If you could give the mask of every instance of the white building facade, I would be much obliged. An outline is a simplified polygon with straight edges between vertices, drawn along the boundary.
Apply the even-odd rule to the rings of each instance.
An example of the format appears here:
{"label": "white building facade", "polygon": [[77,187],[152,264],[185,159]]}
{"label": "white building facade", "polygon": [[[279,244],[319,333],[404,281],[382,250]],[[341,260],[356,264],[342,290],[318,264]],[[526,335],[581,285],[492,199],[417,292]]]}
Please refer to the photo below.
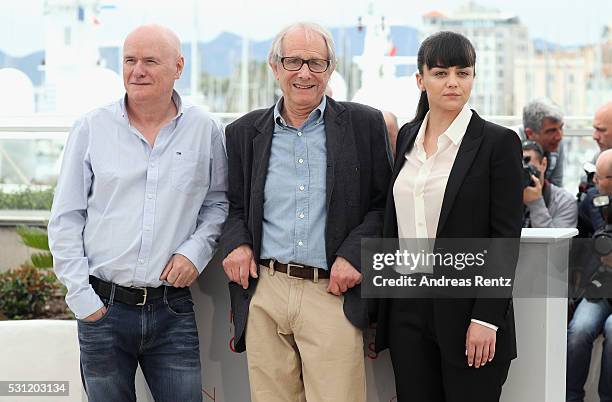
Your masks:
{"label": "white building facade", "polygon": [[459,9],[450,17],[437,12],[427,13],[423,18],[423,39],[436,32],[446,30],[461,33],[471,40],[476,50],[477,56],[476,80],[470,102],[481,114],[490,115],[509,115],[516,114],[514,95],[514,84],[515,78],[514,65],[515,59],[526,59],[528,52],[529,41],[527,27],[521,24],[517,16],[508,15],[494,9],[482,7],[474,3],[469,3]]}

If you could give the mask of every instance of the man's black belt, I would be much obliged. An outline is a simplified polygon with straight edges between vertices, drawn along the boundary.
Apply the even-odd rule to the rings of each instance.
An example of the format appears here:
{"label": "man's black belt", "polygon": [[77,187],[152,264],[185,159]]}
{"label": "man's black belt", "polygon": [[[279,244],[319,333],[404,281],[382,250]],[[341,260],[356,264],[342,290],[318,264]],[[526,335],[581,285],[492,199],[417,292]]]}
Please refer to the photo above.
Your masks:
{"label": "man's black belt", "polygon": [[260,264],[264,266],[272,268],[276,271],[286,273],[290,277],[313,280],[315,281],[320,278],[329,278],[330,274],[328,270],[326,270],[301,264],[289,263],[287,264],[281,263],[275,260],[267,259],[261,259]]}
{"label": "man's black belt", "polygon": [[[177,288],[168,286],[150,287],[127,287],[114,284],[115,288],[113,300],[126,304],[139,306],[144,305],[149,302],[163,297],[165,290],[167,299],[174,299],[183,296],[191,295],[188,287],[182,288]],[[88,280],[96,293],[102,298],[110,299],[113,285],[113,283],[105,281],[90,275]]]}

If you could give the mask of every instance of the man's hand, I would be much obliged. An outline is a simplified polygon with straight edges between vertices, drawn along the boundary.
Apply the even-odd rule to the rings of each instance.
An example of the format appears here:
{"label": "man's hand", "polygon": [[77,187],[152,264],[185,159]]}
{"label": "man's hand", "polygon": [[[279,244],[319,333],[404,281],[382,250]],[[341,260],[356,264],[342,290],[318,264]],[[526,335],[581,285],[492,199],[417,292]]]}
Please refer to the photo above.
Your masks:
{"label": "man's hand", "polygon": [[254,278],[258,278],[257,269],[257,265],[255,261],[251,247],[249,245],[243,244],[234,249],[223,261],[222,265],[229,280],[240,284],[245,289],[247,289],[249,285],[249,275]]}
{"label": "man's hand", "polygon": [[175,287],[180,288],[189,286],[197,279],[199,272],[191,261],[187,258],[180,254],[174,254],[169,261],[163,271],[159,280],[166,281]]}
{"label": "man's hand", "polygon": [[342,257],[338,256],[334,262],[331,268],[329,285],[328,286],[327,291],[337,296],[341,295],[351,288],[362,282],[362,274],[350,264],[347,260]]}
{"label": "man's hand", "polygon": [[542,198],[542,182],[535,176],[531,174],[531,178],[534,182],[536,186],[527,186],[523,191],[523,203],[526,204],[536,200]]}
{"label": "man's hand", "polygon": [[108,309],[104,306],[102,306],[102,307],[90,315],[84,318],[83,321],[93,322],[98,320],[102,318],[106,313]]}
{"label": "man's hand", "polygon": [[472,322],[469,327],[466,336],[466,350],[467,362],[470,367],[474,366],[478,368],[493,360],[495,352],[496,338],[496,331],[492,329],[474,322]]}

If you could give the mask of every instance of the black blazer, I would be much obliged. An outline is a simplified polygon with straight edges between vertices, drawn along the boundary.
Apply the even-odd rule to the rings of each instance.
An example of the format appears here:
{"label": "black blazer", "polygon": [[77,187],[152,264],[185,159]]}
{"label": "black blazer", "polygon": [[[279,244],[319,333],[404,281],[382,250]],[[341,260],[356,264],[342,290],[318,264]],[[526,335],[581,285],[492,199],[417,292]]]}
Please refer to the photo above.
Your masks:
{"label": "black blazer", "polygon": [[[447,238],[512,238],[511,258],[503,262],[509,265],[513,275],[516,268],[522,223],[522,153],[520,139],[513,131],[484,120],[474,111],[450,173],[444,195],[436,237],[440,239]],[[472,317],[498,326],[495,361],[506,361],[516,357],[516,347],[512,299],[434,299],[434,317],[436,334],[442,353],[446,360],[465,367],[465,338]],[[422,121],[402,126],[397,139],[397,156],[388,193],[384,221],[383,237],[393,238],[398,236],[397,222],[393,190],[394,183],[405,162],[405,153],[411,151]],[[376,347],[379,351],[388,347],[388,333],[394,329],[388,326],[389,300],[380,300],[377,304],[377,324]]]}
{"label": "black blazer", "polygon": [[[336,257],[341,256],[348,260],[356,269],[361,270],[361,237],[379,237],[381,233],[387,189],[391,174],[391,169],[386,152],[386,129],[381,111],[363,105],[346,102],[337,102],[328,97],[324,114],[327,157],[326,180],[326,195],[327,215],[325,238],[327,264],[331,267]],[[250,112],[226,127],[229,187],[228,191],[229,214],[220,239],[224,257],[241,244],[249,244],[252,248],[257,262],[261,247],[264,191],[274,127],[273,108]],[[250,300],[256,288],[257,280],[249,278],[249,287],[245,290],[236,283],[229,283],[233,322],[235,330],[235,350],[241,352],[245,350],[244,334]],[[356,286],[344,294],[344,313],[351,323],[360,328],[368,327],[367,306],[360,296],[360,287]]]}

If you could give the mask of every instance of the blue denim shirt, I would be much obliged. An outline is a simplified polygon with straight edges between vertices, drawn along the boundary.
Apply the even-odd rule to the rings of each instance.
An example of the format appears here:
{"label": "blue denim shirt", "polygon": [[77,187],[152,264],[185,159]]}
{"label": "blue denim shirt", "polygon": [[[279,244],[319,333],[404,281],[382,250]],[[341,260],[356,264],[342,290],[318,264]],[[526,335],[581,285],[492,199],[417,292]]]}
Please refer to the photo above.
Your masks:
{"label": "blue denim shirt", "polygon": [[318,107],[313,110],[303,125],[298,128],[291,127],[285,122],[280,113],[282,109],[282,98],[277,102],[274,112],[275,125],[264,192],[264,208],[262,234],[261,258],[272,258],[284,263],[292,262],[327,269],[325,244],[326,206],[326,146],[325,125],[323,117],[327,99],[324,97]]}

